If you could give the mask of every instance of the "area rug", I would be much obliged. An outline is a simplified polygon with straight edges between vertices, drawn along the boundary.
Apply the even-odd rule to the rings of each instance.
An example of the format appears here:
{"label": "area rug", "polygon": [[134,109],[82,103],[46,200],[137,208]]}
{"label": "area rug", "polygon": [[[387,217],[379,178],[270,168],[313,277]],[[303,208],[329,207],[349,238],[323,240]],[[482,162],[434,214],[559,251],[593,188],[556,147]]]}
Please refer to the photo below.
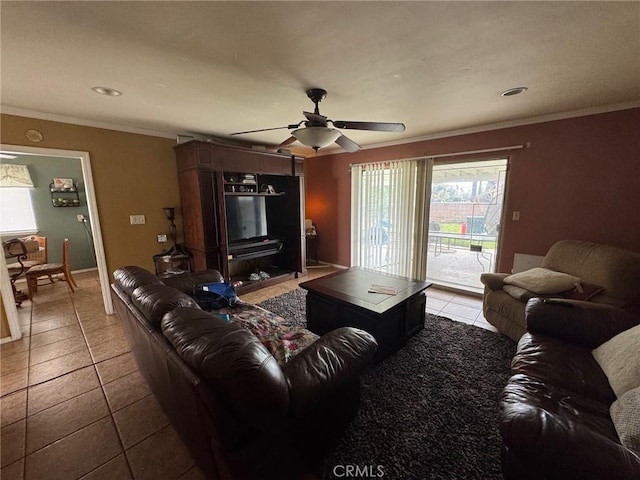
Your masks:
{"label": "area rug", "polygon": [[[374,367],[363,376],[361,407],[355,418],[324,462],[324,479],[344,478],[349,465],[356,478],[380,478],[404,480],[433,479],[502,479],[500,464],[501,441],[498,430],[498,403],[500,394],[510,375],[510,361],[515,352],[515,342],[496,333],[438,316],[427,314],[425,329],[410,339],[406,347]],[[298,325],[305,326],[305,290],[298,289],[258,304]]]}

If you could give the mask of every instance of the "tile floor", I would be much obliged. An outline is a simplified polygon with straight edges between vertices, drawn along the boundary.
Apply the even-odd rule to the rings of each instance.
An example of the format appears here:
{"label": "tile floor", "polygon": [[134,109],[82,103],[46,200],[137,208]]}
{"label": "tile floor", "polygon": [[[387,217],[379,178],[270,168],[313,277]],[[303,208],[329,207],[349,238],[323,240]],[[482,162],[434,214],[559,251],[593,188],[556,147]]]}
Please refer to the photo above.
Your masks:
{"label": "tile floor", "polygon": [[[72,295],[63,281],[41,287],[33,302],[26,301],[18,310],[24,338],[0,346],[0,407],[1,429],[0,447],[1,467],[0,476],[3,480],[86,479],[151,479],[158,480],[171,479],[192,480],[204,478],[138,371],[117,316],[105,316],[96,272],[75,275],[79,288]],[[487,329],[493,329],[482,317],[480,298],[432,288],[428,290],[427,311]],[[298,283],[335,271],[331,268],[309,269],[309,276],[243,295],[243,300],[256,303],[297,288]]]}

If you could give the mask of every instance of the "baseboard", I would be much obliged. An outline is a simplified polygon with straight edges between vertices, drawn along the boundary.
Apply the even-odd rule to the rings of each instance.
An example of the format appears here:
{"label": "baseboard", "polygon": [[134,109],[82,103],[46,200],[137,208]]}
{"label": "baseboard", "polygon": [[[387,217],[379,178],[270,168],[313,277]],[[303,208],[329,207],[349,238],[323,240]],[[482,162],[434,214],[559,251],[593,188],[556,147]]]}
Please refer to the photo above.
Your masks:
{"label": "baseboard", "polygon": [[12,342],[20,339],[21,337],[22,339],[22,333],[19,337],[15,338],[14,338],[11,336],[4,337],[0,339],[0,344],[2,344]]}
{"label": "baseboard", "polygon": [[[76,270],[72,270],[71,273],[72,275],[84,273],[98,271],[97,267],[93,267],[91,268],[82,269]],[[21,277],[16,280],[15,284],[26,284],[26,279],[25,277]],[[53,274],[56,275],[61,275],[59,274]]]}

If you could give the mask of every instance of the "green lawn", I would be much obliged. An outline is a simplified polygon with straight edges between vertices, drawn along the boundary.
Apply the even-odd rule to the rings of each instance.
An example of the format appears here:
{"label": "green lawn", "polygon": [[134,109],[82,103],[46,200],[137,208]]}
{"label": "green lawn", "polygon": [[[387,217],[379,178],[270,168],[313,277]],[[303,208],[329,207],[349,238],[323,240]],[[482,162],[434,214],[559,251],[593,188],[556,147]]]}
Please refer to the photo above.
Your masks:
{"label": "green lawn", "polygon": [[[447,233],[455,233],[459,234],[462,233],[462,223],[440,223],[440,232]],[[470,248],[471,241],[466,239],[449,239],[447,243],[451,246],[467,248]],[[483,242],[483,249],[496,249],[496,241],[487,242]]]}

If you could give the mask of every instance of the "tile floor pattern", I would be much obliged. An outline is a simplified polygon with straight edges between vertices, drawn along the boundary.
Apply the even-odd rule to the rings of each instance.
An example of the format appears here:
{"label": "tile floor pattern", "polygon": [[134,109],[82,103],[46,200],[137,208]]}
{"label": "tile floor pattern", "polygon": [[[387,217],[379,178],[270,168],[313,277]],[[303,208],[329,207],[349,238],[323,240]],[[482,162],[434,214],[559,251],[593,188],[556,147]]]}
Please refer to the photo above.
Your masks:
{"label": "tile floor pattern", "polygon": [[[74,275],[80,287],[72,295],[63,281],[41,287],[33,302],[26,301],[18,310],[24,338],[0,346],[0,407],[1,429],[0,448],[1,466],[0,477],[4,480],[82,479],[86,480],[113,479],[195,480],[204,478],[137,369],[118,317],[105,315],[96,272]],[[426,308],[430,312],[492,330],[482,316],[480,298],[430,288]],[[331,268],[309,269],[310,275],[242,296],[245,301],[256,303],[295,289],[300,282],[335,271]]]}

